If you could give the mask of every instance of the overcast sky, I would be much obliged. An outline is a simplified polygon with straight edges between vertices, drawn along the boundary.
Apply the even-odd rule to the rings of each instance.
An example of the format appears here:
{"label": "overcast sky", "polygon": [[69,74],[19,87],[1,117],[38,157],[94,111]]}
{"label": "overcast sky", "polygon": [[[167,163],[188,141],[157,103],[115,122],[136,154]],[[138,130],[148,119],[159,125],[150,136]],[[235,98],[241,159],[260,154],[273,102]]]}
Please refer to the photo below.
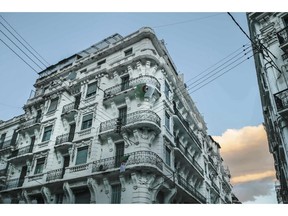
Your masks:
{"label": "overcast sky", "polygon": [[[251,55],[251,47],[249,50],[249,41],[232,20],[226,12],[208,13],[193,12],[187,13],[66,13],[2,13],[1,14],[33,48],[37,50],[50,64],[54,64],[63,59],[70,56],[115,33],[125,36],[144,26],[152,27],[159,39],[164,39],[166,45],[179,73],[183,73],[185,81],[190,91],[191,96],[207,124],[209,134],[213,136],[220,143],[224,162],[230,167],[235,193],[243,203],[277,203],[274,188],[275,175],[272,157],[269,153],[266,135],[262,125],[263,119],[257,82],[253,59],[245,59]],[[38,75],[0,41],[0,77],[1,81],[0,90],[0,119],[6,120],[23,113],[22,107],[26,103]],[[231,13],[248,34],[246,13]],[[9,40],[0,32],[0,39],[13,46]],[[17,48],[13,47],[21,56],[25,58]],[[0,29],[7,34],[4,28],[0,24]],[[26,59],[35,68],[40,71],[33,63]],[[206,78],[201,77],[207,74]]]}

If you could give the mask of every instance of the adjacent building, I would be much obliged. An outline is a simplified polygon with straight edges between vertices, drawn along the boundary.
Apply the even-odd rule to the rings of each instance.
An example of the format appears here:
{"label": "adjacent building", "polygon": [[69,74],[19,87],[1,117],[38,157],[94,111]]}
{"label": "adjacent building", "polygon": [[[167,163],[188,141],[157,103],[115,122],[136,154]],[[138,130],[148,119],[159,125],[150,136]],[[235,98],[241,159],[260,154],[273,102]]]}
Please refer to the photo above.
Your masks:
{"label": "adjacent building", "polygon": [[247,16],[251,38],[253,42],[255,64],[263,110],[266,131],[268,136],[269,148],[270,153],[273,155],[277,181],[275,186],[277,194],[278,203],[288,203],[288,189],[287,185],[288,175],[287,159],[288,151],[288,86],[287,82],[288,76],[288,13],[267,13],[248,13]]}
{"label": "adjacent building", "polygon": [[182,76],[177,70],[163,42],[158,40],[152,29],[145,27],[125,37],[115,34],[80,52],[63,60],[39,73],[39,77],[34,84],[35,90],[24,106],[25,114],[0,123],[0,152],[1,168],[0,203],[232,203],[232,189],[229,169],[224,166],[220,153],[220,145],[208,135],[205,123],[188,92]]}

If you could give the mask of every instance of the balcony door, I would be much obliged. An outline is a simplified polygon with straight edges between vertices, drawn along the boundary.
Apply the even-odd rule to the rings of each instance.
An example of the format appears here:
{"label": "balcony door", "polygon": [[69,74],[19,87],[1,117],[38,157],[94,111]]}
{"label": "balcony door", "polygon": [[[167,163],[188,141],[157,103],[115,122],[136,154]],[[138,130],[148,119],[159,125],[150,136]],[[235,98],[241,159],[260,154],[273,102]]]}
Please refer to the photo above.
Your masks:
{"label": "balcony door", "polygon": [[116,152],[115,159],[115,167],[120,167],[121,163],[121,159],[124,155],[124,142],[120,142],[120,143],[115,144],[116,149],[115,154]]}
{"label": "balcony door", "polygon": [[31,138],[30,149],[29,147],[29,152],[30,154],[33,150],[35,142],[35,136],[32,136]]}
{"label": "balcony door", "polygon": [[121,78],[121,91],[123,91],[129,88],[129,76],[125,76]]}
{"label": "balcony door", "polygon": [[75,100],[74,109],[78,109],[81,101],[81,94],[79,94],[75,96]]}
{"label": "balcony door", "polygon": [[63,160],[64,159],[62,172],[61,177],[62,179],[65,173],[65,168],[69,166],[70,158],[70,157],[68,154],[67,156],[64,156]]}
{"label": "balcony door", "polygon": [[127,119],[127,107],[123,107],[119,109],[119,117],[121,120],[123,126],[126,125]]}
{"label": "balcony door", "polygon": [[68,137],[68,142],[72,142],[74,138],[75,131],[76,125],[77,124],[74,123],[70,124],[69,136]]}
{"label": "balcony door", "polygon": [[18,184],[18,187],[22,187],[22,186],[24,182],[25,177],[27,173],[27,166],[23,166],[21,172]]}

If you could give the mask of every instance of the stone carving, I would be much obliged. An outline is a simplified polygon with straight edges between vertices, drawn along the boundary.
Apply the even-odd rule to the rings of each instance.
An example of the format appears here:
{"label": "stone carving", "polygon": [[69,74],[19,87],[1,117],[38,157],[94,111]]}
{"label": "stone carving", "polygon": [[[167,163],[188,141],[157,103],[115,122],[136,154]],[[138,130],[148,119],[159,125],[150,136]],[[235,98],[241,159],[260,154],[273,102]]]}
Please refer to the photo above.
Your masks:
{"label": "stone carving", "polygon": [[63,188],[64,194],[68,202],[68,203],[73,204],[75,199],[73,192],[70,187],[69,183],[67,182],[66,181],[63,185]]}
{"label": "stone carving", "polygon": [[43,197],[45,204],[50,204],[51,200],[51,193],[49,189],[47,187],[43,186],[41,189],[41,193]]}
{"label": "stone carving", "polygon": [[25,190],[22,191],[22,196],[25,202],[25,203],[30,204],[31,204],[31,200],[29,196],[28,195],[27,191]]}
{"label": "stone carving", "polygon": [[90,203],[96,203],[96,201],[97,187],[96,180],[92,178],[88,178],[87,181],[87,185],[91,195]]}
{"label": "stone carving", "polygon": [[123,192],[126,190],[125,185],[125,181],[126,183],[125,178],[123,175],[120,175],[119,177],[121,185],[121,187]]}
{"label": "stone carving", "polygon": [[105,194],[109,194],[109,190],[110,192],[109,188],[110,188],[109,182],[107,178],[103,178],[103,182],[105,190]]}

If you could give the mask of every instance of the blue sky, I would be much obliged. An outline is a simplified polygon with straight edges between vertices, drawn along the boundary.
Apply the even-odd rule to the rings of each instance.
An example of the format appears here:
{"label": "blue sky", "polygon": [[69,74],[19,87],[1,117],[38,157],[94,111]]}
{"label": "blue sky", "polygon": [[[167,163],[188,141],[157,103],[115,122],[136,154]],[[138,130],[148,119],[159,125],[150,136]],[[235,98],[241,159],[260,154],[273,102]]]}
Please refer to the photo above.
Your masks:
{"label": "blue sky", "polygon": [[[152,27],[159,39],[163,39],[179,73],[183,73],[186,84],[192,88],[191,92],[201,86],[201,84],[193,88],[196,84],[191,79],[212,66],[210,70],[205,72],[210,72],[217,67],[213,65],[228,56],[232,53],[241,53],[241,47],[250,42],[239,29],[226,12],[208,13],[204,12],[158,13],[137,13],[133,12],[127,13],[52,13],[0,13],[50,64],[54,64],[63,59],[70,56],[115,33],[125,36],[144,26]],[[209,134],[223,140],[223,150],[227,156],[238,153],[231,150],[227,153],[226,149],[232,146],[230,136],[232,130],[242,137],[247,135],[247,127],[257,135],[263,132],[261,126],[263,119],[253,57],[251,58],[202,88],[192,93],[191,96],[207,124]],[[0,90],[0,119],[6,120],[23,113],[22,107],[28,99],[34,83],[38,76],[35,72],[24,63],[2,43],[0,43],[0,77],[1,81]],[[256,183],[259,179],[238,183],[233,187],[238,194],[243,194],[243,187],[256,192],[248,197],[243,198],[245,203],[276,203],[275,193],[273,189],[274,178],[265,176],[265,181],[261,180],[262,189],[264,182],[268,189],[265,193],[257,193]],[[266,148],[267,152],[260,155],[265,159],[268,159],[267,166],[260,171],[274,170],[272,158],[268,151],[264,138],[260,141],[256,140],[255,148]],[[248,33],[246,14],[242,12],[233,12],[232,14],[246,32]],[[246,170],[238,167],[229,158],[227,166],[237,174],[235,177],[245,176]],[[9,41],[0,33],[0,38],[8,43]],[[256,162],[255,167],[262,165]],[[226,71],[229,67],[225,70],[221,70],[220,74]],[[245,140],[243,146],[250,141]],[[248,156],[250,152],[242,152]]]}

